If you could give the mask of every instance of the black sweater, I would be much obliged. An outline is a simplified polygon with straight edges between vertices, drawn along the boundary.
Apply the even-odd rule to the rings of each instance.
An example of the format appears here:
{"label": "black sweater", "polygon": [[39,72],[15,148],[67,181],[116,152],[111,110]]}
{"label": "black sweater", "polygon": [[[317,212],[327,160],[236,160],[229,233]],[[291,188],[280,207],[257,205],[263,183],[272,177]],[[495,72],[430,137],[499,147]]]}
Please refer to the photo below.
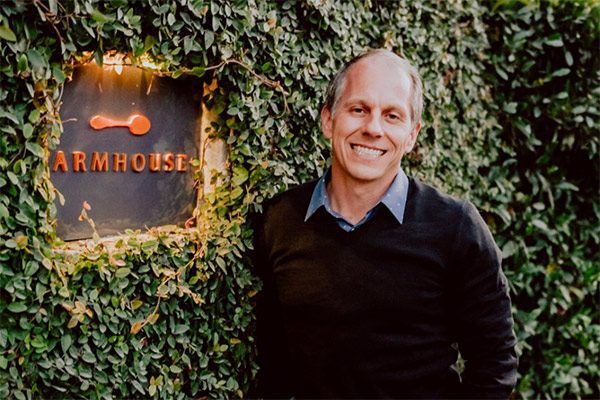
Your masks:
{"label": "black sweater", "polygon": [[[501,257],[490,233],[477,211],[470,203],[446,196],[427,185],[411,179],[403,224],[399,224],[384,206],[380,206],[374,217],[353,232],[344,232],[322,208],[305,223],[305,215],[315,183],[306,184],[276,197],[266,204],[261,223],[256,227],[256,267],[265,284],[258,305],[258,346],[262,395],[267,397],[350,398],[441,398],[455,397],[507,398],[516,382],[515,338],[506,281],[500,266]],[[462,381],[455,366],[458,350],[466,361]]]}

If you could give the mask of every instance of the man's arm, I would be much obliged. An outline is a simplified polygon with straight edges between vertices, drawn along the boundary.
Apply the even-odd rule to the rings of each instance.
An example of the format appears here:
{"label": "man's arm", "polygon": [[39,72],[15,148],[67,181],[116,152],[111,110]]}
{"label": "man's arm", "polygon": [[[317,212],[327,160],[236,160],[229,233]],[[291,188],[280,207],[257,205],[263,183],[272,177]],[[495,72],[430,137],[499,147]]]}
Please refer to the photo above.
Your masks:
{"label": "man's arm", "polygon": [[454,260],[457,273],[456,288],[456,327],[459,350],[465,361],[465,369],[462,375],[462,396],[469,398],[508,398],[516,384],[517,357],[515,351],[516,340],[513,330],[513,321],[507,281],[501,269],[501,255],[488,228],[476,209],[472,204],[465,202],[463,206],[464,215],[459,226]]}

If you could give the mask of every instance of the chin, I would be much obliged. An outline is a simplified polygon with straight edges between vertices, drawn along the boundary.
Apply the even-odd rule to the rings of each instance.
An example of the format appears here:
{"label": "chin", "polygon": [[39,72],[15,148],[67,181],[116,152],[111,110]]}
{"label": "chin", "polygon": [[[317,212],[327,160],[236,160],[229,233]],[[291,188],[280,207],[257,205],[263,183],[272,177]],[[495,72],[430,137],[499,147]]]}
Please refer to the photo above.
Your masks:
{"label": "chin", "polygon": [[358,181],[370,182],[379,180],[383,179],[384,175],[379,171],[367,171],[363,170],[361,171],[352,171],[350,175],[353,178]]}

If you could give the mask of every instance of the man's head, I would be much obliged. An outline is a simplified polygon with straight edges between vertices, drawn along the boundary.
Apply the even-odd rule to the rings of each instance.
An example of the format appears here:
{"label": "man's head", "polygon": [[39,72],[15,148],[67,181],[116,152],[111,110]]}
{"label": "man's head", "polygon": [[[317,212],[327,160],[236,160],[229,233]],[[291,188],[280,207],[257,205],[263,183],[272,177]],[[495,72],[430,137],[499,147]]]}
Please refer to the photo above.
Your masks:
{"label": "man's head", "polygon": [[[411,80],[412,85],[410,98],[411,106],[411,119],[414,127],[416,123],[421,122],[421,117],[423,106],[422,81],[419,73],[416,68],[405,59],[388,50],[382,49],[375,49],[362,54],[348,61],[336,74],[329,84],[326,93],[324,106],[330,110],[332,114],[335,114],[335,108],[346,83],[347,74],[350,68],[359,61],[371,57],[379,57],[387,59],[397,65],[399,71],[403,71],[408,75]],[[395,73],[390,70],[390,74]]]}
{"label": "man's head", "polygon": [[332,164],[332,183],[344,181],[346,186],[371,182],[389,185],[398,172],[403,155],[411,151],[414,145],[421,126],[422,93],[420,75],[407,61],[386,50],[374,50],[351,61],[336,75],[329,88],[325,105],[321,112],[322,126],[325,136],[332,140],[333,157]]}

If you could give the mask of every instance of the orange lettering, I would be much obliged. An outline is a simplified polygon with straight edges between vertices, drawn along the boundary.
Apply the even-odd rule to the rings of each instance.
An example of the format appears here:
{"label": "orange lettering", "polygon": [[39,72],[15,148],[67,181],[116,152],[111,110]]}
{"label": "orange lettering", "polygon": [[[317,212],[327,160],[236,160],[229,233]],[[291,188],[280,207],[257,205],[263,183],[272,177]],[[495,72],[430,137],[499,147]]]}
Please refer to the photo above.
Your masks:
{"label": "orange lettering", "polygon": [[108,156],[107,152],[103,152],[101,156],[99,158],[99,153],[97,152],[93,152],[92,154],[91,171],[104,171],[104,172],[108,171]]}
{"label": "orange lettering", "polygon": [[113,153],[113,172],[118,172],[120,168],[122,172],[126,172],[127,158],[127,154],[123,153]]}
{"label": "orange lettering", "polygon": [[185,172],[186,170],[187,165],[186,163],[187,155],[185,154],[177,154],[176,157],[176,170],[179,172]]}
{"label": "orange lettering", "polygon": [[[126,153],[112,153],[112,170],[115,172],[127,172],[128,162],[128,157],[130,157],[130,167],[133,172],[140,173],[144,171],[147,165],[149,171],[154,173],[162,171],[169,172],[175,171],[180,172],[187,172],[189,161],[188,163],[189,155],[181,153],[148,153],[150,154],[136,153],[130,155]],[[108,172],[110,168],[109,165],[109,153],[95,151],[91,153],[90,171],[95,172]],[[87,172],[86,161],[87,154],[82,151],[74,151],[71,153],[73,158],[72,170],[75,172]],[[68,172],[69,168],[64,151],[57,151],[54,155],[54,159],[52,163],[52,172]]]}
{"label": "orange lettering", "polygon": [[146,162],[145,157],[144,155],[140,153],[135,153],[137,154],[134,154],[131,160],[131,167],[134,172],[138,173],[142,172],[145,166]]}
{"label": "orange lettering", "polygon": [[72,153],[73,157],[73,171],[76,172],[86,172],[85,162],[86,154],[83,152],[79,151],[75,151]]}
{"label": "orange lettering", "polygon": [[167,153],[164,158],[165,160],[165,164],[164,171],[169,172],[173,171],[174,167],[175,167],[174,160],[174,155],[171,153]]}
{"label": "orange lettering", "polygon": [[68,171],[68,167],[66,161],[65,156],[63,151],[58,151],[56,154],[52,169],[53,173],[54,172],[58,171],[59,166],[63,173],[64,172]]}
{"label": "orange lettering", "polygon": [[161,154],[159,153],[152,153],[150,154],[149,155],[149,170],[152,172],[158,172],[160,171],[161,163]]}

